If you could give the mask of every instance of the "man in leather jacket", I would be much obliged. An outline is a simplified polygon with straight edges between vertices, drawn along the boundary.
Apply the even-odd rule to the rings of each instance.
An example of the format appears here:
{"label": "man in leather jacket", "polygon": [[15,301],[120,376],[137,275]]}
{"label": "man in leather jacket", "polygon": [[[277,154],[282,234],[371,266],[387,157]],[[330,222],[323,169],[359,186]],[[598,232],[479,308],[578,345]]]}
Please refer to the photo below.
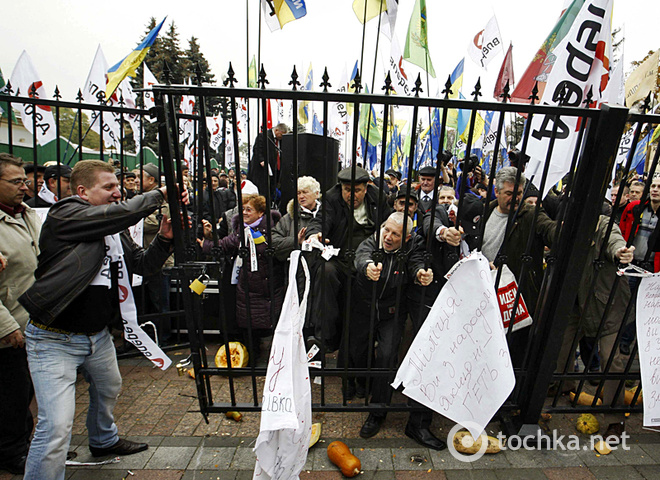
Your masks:
{"label": "man in leather jacket", "polygon": [[[152,213],[166,199],[166,188],[160,188],[120,203],[121,195],[114,169],[103,161],[89,160],[77,163],[72,172],[71,187],[76,195],[62,200],[52,207],[42,228],[36,282],[18,299],[31,316],[26,331],[28,360],[39,407],[38,422],[26,464],[25,480],[64,480],[66,455],[70,440],[75,404],[75,386],[78,368],[90,385],[90,402],[87,418],[91,453],[95,456],[132,454],[149,448],[146,444],[119,439],[112,412],[121,388],[121,380],[111,335],[107,327],[119,313],[119,304],[127,299],[117,277],[123,272],[145,274],[158,271],[171,252],[172,229],[170,221],[164,216],[159,234],[146,250],[133,243],[125,229]],[[123,255],[121,261],[111,263],[106,254],[107,237],[119,234]],[[100,276],[110,277],[108,285],[98,284]],[[126,269],[116,264],[126,263]],[[188,202],[184,192],[183,203]]]}

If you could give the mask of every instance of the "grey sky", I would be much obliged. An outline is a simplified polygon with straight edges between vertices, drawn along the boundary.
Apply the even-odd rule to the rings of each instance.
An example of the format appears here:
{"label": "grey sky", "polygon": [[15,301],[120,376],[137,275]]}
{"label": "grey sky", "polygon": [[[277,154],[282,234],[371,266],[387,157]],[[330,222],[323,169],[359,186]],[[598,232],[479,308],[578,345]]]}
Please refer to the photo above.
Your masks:
{"label": "grey sky", "polygon": [[[229,0],[199,1],[162,0],[158,2],[116,0],[112,2],[72,0],[37,0],[14,2],[6,0],[2,8],[2,21],[0,25],[0,67],[7,79],[23,49],[28,51],[49,92],[58,84],[66,100],[72,100],[86,77],[99,42],[109,64],[114,64],[134,48],[151,16],[159,21],[168,14],[167,24],[174,20],[179,30],[182,47],[187,47],[187,39],[196,35],[217,79],[223,74],[231,61],[243,86],[246,81],[246,2]],[[519,78],[558,17],[565,0],[473,0],[465,1],[427,0],[430,52],[441,84],[466,52],[467,44],[495,13],[506,48],[513,41],[515,76]],[[351,8],[352,0],[306,0],[308,15],[302,19],[286,25],[283,30],[272,33],[263,25],[261,57],[273,88],[290,88],[286,84],[294,64],[303,78],[311,60],[314,70],[314,82],[317,89],[324,66],[328,67],[332,82],[338,83],[345,64],[352,66],[360,57],[362,29]],[[615,0],[613,26],[625,26],[625,61],[640,60],[649,50],[660,47],[657,23],[660,16],[660,2],[653,0]],[[466,57],[464,91],[468,94],[480,73],[485,92],[490,92],[503,58],[502,53],[490,65],[486,74]],[[367,42],[365,52],[365,77],[370,83],[374,56],[377,19],[367,24]],[[400,0],[396,32],[402,49],[414,0]],[[250,0],[250,57],[257,52],[258,0]],[[389,41],[381,35],[381,47],[389,52]],[[376,85],[379,92],[382,79],[377,77]],[[378,69],[382,69],[383,57],[379,56]]]}

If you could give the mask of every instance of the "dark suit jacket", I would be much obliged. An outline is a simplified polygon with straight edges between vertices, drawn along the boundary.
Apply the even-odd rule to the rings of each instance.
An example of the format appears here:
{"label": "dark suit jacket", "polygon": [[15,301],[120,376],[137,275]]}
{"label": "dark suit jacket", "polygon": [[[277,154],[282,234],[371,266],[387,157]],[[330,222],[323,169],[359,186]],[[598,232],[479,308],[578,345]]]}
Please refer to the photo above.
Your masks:
{"label": "dark suit jacket", "polygon": [[[252,181],[258,188],[260,195],[266,195],[266,187],[270,186],[272,199],[276,187],[279,174],[277,167],[277,162],[278,152],[276,146],[276,140],[271,128],[266,134],[267,141],[261,132],[256,138],[253,150],[253,154],[248,175],[248,179]],[[268,165],[270,165],[272,176],[268,176]],[[260,165],[263,161],[263,166]]]}

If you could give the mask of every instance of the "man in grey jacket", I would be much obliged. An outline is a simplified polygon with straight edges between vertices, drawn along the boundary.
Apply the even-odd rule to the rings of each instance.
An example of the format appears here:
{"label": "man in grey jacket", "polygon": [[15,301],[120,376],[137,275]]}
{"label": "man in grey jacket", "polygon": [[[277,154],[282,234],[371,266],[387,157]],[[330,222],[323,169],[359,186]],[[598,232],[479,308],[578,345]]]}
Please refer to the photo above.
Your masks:
{"label": "man in grey jacket", "polygon": [[[126,291],[124,274],[129,276],[134,272],[144,275],[157,271],[171,252],[172,227],[167,217],[163,217],[160,232],[146,250],[133,243],[125,229],[152,213],[166,198],[166,188],[160,188],[121,203],[119,184],[112,167],[99,160],[78,161],[72,172],[71,187],[76,195],[59,202],[51,208],[42,228],[40,240],[41,251],[34,285],[20,297],[20,302],[30,314],[30,323],[26,329],[27,355],[39,407],[38,422],[26,463],[25,480],[63,480],[75,405],[75,387],[78,368],[89,383],[90,402],[87,416],[90,450],[93,456],[133,454],[147,449],[148,445],[119,438],[112,412],[121,388],[121,378],[108,325],[123,313],[130,295]],[[183,192],[183,203],[187,203],[187,192]]]}
{"label": "man in grey jacket", "polygon": [[40,221],[35,212],[23,202],[28,188],[26,184],[27,177],[23,168],[22,160],[5,153],[0,153],[0,235],[2,252],[0,262],[0,469],[16,474],[23,474],[33,422],[29,407],[33,394],[28,366],[23,333],[28,320],[28,314],[18,302],[18,297],[33,284],[37,262]]}

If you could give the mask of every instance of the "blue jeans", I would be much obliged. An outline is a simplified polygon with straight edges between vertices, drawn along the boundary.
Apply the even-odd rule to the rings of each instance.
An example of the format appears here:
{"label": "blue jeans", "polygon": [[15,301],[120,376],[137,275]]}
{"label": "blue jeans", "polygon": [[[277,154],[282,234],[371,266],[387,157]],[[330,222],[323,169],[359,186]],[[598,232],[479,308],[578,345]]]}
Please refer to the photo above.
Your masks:
{"label": "blue jeans", "polygon": [[107,329],[95,335],[71,335],[49,332],[28,323],[26,330],[26,351],[38,405],[38,421],[26,463],[25,480],[63,480],[65,475],[65,461],[70,442],[75,409],[75,387],[78,368],[89,384],[90,403],[86,421],[90,446],[104,448],[114,445],[119,440],[112,412],[121,388],[121,379],[112,338]]}

